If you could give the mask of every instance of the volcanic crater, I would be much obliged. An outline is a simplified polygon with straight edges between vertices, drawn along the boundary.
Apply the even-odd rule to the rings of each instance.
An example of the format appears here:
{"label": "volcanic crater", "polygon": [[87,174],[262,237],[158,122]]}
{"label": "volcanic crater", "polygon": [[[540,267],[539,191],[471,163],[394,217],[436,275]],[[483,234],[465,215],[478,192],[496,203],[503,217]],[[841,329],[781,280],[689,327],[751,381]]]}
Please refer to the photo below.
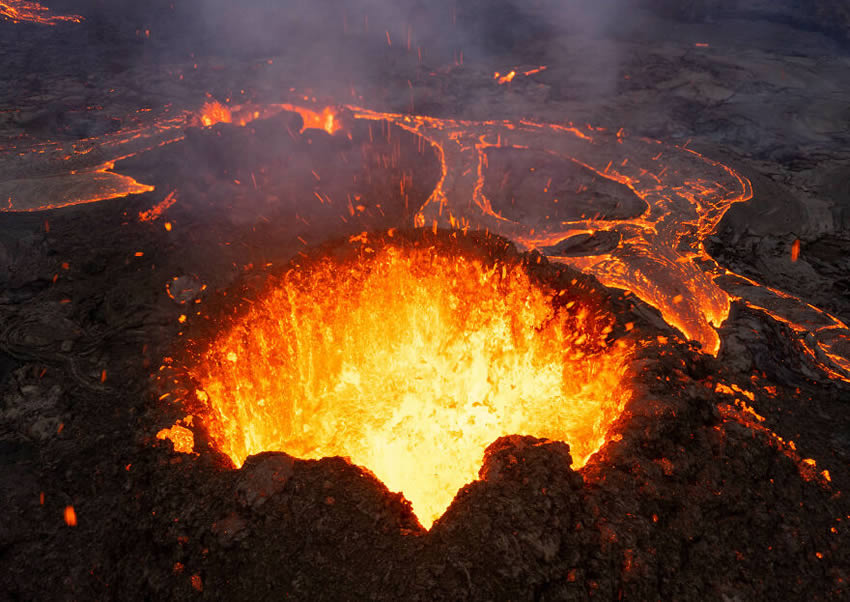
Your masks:
{"label": "volcanic crater", "polygon": [[[438,518],[462,485],[476,479],[484,449],[499,437],[519,433],[570,442],[579,467],[603,444],[608,429],[629,399],[627,368],[634,344],[613,338],[616,322],[598,289],[573,273],[555,274],[554,283],[537,284],[526,271],[526,264],[500,240],[466,234],[394,231],[388,234],[364,235],[325,250],[319,257],[304,258],[265,284],[261,293],[248,296],[245,289],[227,296],[247,300],[236,318],[212,319],[213,342],[198,344],[186,366],[189,409],[209,431],[214,444],[240,467],[249,455],[272,450],[307,459],[341,455],[377,475],[391,490],[402,492],[413,502],[425,527]],[[175,367],[171,364],[164,386],[168,389]]]}
{"label": "volcanic crater", "polygon": [[[651,0],[615,26],[587,8],[468,2],[386,8],[379,3],[240,7],[199,3],[103,4],[76,0],[50,6],[7,0],[0,9],[0,49],[17,77],[0,105],[0,280],[0,500],[0,592],[12,599],[408,599],[412,600],[755,599],[838,599],[846,595],[850,553],[847,528],[850,306],[840,296],[847,232],[837,181],[850,162],[839,126],[829,127],[850,87],[823,58],[847,55],[828,30],[784,0],[743,12],[701,1],[679,10]],[[782,109],[765,109],[765,93]]]}

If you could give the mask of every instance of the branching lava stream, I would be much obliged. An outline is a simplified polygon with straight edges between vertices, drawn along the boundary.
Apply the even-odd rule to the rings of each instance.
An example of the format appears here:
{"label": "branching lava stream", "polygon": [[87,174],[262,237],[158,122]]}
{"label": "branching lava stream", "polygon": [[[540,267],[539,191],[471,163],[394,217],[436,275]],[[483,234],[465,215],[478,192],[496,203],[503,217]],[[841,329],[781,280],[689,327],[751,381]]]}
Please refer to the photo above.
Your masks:
{"label": "branching lava stream", "polygon": [[[801,336],[806,354],[831,377],[850,382],[850,360],[842,350],[850,339],[850,328],[836,317],[791,296],[727,271],[706,252],[704,242],[733,204],[751,199],[751,183],[733,170],[685,148],[588,125],[539,123],[525,120],[475,122],[373,111],[355,106],[319,107],[303,96],[286,103],[226,105],[209,100],[200,110],[162,116],[146,126],[69,145],[58,143],[0,149],[0,154],[46,162],[48,177],[0,181],[0,212],[37,211],[104,200],[149,191],[151,187],[112,171],[117,161],[183,139],[185,126],[230,123],[241,126],[288,111],[302,115],[303,130],[314,129],[337,135],[345,134],[344,119],[391,124],[415,134],[434,149],[441,163],[442,178],[415,216],[415,226],[496,232],[526,249],[537,249],[550,258],[591,274],[607,286],[626,289],[659,310],[666,321],[690,339],[698,341],[706,352],[717,354],[721,343],[716,329],[728,316],[732,300],[738,300],[784,323]],[[557,202],[570,203],[577,190],[560,199],[522,198],[516,200],[526,215],[513,215],[485,193],[490,152],[507,149],[519,153],[542,153],[583,170],[598,182],[605,181],[644,202],[646,208],[638,217],[613,219],[593,212],[578,219],[556,219]],[[593,254],[567,254],[562,251],[574,239],[598,234],[608,235],[620,241],[613,249]],[[97,148],[99,163],[85,160],[91,149]]]}

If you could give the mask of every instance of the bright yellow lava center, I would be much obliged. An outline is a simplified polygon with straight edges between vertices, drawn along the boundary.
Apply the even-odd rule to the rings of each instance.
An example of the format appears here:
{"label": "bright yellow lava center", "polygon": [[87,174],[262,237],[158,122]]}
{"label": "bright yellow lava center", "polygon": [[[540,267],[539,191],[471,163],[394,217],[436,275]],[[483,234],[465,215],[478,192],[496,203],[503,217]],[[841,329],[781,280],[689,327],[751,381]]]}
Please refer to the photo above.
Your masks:
{"label": "bright yellow lava center", "polygon": [[493,264],[428,248],[386,247],[359,260],[340,263],[327,258],[308,268],[288,272],[217,338],[190,373],[200,385],[197,396],[208,409],[207,420],[214,443],[240,467],[248,455],[264,451],[282,451],[304,460],[340,455],[372,471],[390,490],[403,492],[426,529],[446,510],[460,487],[476,479],[485,448],[501,435],[522,434],[567,441],[579,467],[603,443],[607,427],[620,413],[627,396],[620,383],[629,352],[624,343],[605,344],[613,322],[609,314],[565,298],[534,283],[520,264]]}

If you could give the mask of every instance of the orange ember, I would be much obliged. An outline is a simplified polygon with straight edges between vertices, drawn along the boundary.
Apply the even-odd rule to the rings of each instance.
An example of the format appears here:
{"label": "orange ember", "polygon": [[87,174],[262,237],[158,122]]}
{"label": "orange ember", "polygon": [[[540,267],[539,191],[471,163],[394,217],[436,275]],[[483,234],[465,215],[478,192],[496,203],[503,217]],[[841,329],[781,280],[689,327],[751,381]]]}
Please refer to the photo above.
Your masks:
{"label": "orange ember", "polygon": [[0,19],[8,20],[14,23],[20,23],[25,22],[53,26],[62,21],[78,23],[84,19],[78,15],[51,15],[48,8],[37,2],[33,2],[24,0],[0,0]]}
{"label": "orange ember", "polygon": [[610,314],[535,284],[520,264],[492,263],[431,248],[406,248],[390,246],[348,263],[326,258],[309,267],[287,272],[236,321],[218,336],[189,373],[199,385],[195,395],[205,409],[211,440],[239,466],[252,454],[275,449],[306,460],[339,455],[373,472],[390,490],[404,493],[424,526],[429,528],[449,505],[460,487],[476,479],[485,448],[500,436],[521,433],[569,442],[577,466],[582,466],[602,444],[610,424],[619,415],[628,396],[622,377],[630,354],[625,342],[607,342],[614,323]]}

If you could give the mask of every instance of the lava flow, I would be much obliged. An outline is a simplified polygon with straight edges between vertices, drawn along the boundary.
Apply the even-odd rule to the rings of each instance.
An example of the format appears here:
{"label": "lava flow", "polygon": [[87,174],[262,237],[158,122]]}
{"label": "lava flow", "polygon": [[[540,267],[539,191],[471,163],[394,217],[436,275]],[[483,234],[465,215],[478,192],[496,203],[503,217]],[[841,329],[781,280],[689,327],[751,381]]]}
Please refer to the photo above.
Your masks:
{"label": "lava flow", "polygon": [[49,9],[37,2],[22,0],[0,0],[0,18],[16,23],[31,23],[52,26],[54,26],[61,22],[68,22],[79,23],[84,19],[78,15],[56,15],[50,14]]}
{"label": "lava flow", "polygon": [[317,110],[305,106],[285,103],[281,104],[256,105],[250,104],[229,107],[217,101],[212,100],[204,104],[196,121],[207,128],[220,123],[235,123],[240,126],[245,126],[256,120],[266,118],[282,111],[290,112],[299,114],[302,119],[301,133],[310,129],[322,130],[332,135],[343,129],[338,117],[338,109],[330,106]]}
{"label": "lava flow", "polygon": [[624,340],[610,341],[614,318],[600,307],[535,282],[520,262],[483,260],[447,245],[366,242],[355,257],[342,261],[327,256],[287,272],[251,303],[247,312],[223,329],[188,372],[198,385],[196,395],[213,443],[239,467],[249,455],[272,449],[306,460],[340,455],[373,472],[390,490],[403,492],[426,529],[446,510],[459,488],[477,478],[485,448],[501,435],[525,434],[569,442],[576,466],[581,466],[602,445],[611,422],[619,415],[629,395],[624,375],[631,349]]}
{"label": "lava flow", "polygon": [[98,137],[71,141],[56,141],[0,147],[0,164],[3,168],[3,177],[0,181],[0,199],[4,200],[0,212],[35,212],[103,201],[153,191],[154,187],[140,182],[129,176],[113,172],[115,164],[121,161],[162,146],[183,140],[185,127],[194,120],[188,112],[175,115],[162,114],[150,122]]}
{"label": "lava flow", "polygon": [[[488,231],[504,236],[526,249],[536,249],[552,259],[593,275],[606,286],[625,289],[659,310],[665,321],[714,355],[721,349],[717,328],[728,317],[732,301],[738,300],[784,323],[797,333],[809,358],[833,378],[850,382],[850,358],[847,353],[850,328],[836,317],[791,296],[725,270],[706,252],[704,242],[733,204],[746,201],[753,195],[750,182],[729,168],[687,149],[602,128],[523,121],[472,122],[374,111],[354,106],[317,107],[302,95],[290,103],[247,104],[228,107],[211,101],[200,111],[159,119],[148,126],[96,140],[79,142],[85,148],[71,152],[57,143],[30,150],[49,162],[57,172],[45,177],[0,182],[0,198],[9,199],[2,211],[35,211],[114,198],[150,189],[111,170],[116,160],[183,139],[186,125],[228,122],[241,126],[288,110],[301,115],[305,129],[319,129],[333,135],[346,130],[339,113],[346,112],[346,122],[363,121],[391,124],[419,136],[439,157],[442,175],[431,195],[415,214],[414,226]],[[582,179],[562,176],[562,181],[544,181],[533,195],[517,198],[493,193],[491,183],[510,175],[495,173],[488,167],[494,152],[524,153],[562,160],[562,172],[583,172]],[[607,208],[577,214],[561,209],[582,202],[592,207],[597,187],[618,187],[609,197],[625,204],[638,202],[643,209],[632,215],[618,215]],[[67,173],[68,158],[77,160],[94,146],[107,161]],[[590,238],[615,242],[610,246],[575,252],[575,242]],[[21,149],[11,148],[14,157],[26,155]],[[76,185],[80,194],[66,195]]]}

